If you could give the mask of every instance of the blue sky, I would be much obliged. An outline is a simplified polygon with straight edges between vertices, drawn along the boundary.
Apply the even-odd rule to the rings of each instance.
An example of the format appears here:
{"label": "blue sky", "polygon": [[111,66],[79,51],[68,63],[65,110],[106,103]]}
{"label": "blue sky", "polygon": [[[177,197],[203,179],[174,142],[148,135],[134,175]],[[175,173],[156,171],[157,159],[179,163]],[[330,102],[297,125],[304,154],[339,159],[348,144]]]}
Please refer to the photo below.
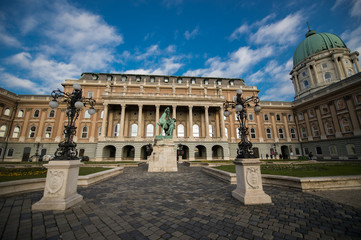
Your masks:
{"label": "blue sky", "polygon": [[255,0],[251,1],[239,0],[161,0],[157,1],[137,0],[51,0],[0,0],[0,81],[1,87],[19,94],[48,94],[66,79],[78,79],[82,72],[128,73],[224,77],[243,78],[248,86],[257,86],[261,91],[259,95],[262,100],[270,100],[293,101],[294,92],[289,73],[293,67],[292,60],[293,53],[298,44],[302,41],[307,30],[306,21],[316,32],[328,32],[340,36],[351,50],[361,52],[361,0],[283,0]]}

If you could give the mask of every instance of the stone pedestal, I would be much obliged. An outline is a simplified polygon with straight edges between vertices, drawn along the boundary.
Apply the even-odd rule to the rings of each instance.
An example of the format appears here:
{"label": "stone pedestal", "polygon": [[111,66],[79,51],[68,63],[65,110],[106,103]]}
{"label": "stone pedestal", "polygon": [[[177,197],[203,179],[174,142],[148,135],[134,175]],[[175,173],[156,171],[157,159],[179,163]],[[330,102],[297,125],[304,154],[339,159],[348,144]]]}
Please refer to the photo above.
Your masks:
{"label": "stone pedestal", "polygon": [[271,197],[263,191],[262,181],[260,167],[261,163],[258,158],[253,158],[251,159],[237,159],[233,162],[236,166],[237,188],[232,192],[232,196],[246,205],[264,204],[268,204],[272,203]]}
{"label": "stone pedestal", "polygon": [[169,138],[157,139],[156,137],[155,142],[155,143],[153,147],[153,151],[151,156],[150,157],[149,161],[148,172],[177,172],[177,159],[176,152],[174,148],[174,143],[173,139]]}
{"label": "stone pedestal", "polygon": [[77,186],[79,171],[79,167],[83,164],[78,160],[58,160],[56,161],[50,161],[49,164],[43,165],[48,169],[47,174],[44,192],[44,194],[41,200],[32,205],[32,210],[64,210],[82,201],[84,197],[77,193]]}

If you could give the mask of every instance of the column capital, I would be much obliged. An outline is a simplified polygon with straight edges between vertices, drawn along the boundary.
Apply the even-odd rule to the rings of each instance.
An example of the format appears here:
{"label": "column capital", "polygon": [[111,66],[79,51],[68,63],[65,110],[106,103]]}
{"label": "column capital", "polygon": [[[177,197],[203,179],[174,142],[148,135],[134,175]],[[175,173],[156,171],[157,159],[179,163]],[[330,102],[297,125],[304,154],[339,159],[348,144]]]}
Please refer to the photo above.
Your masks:
{"label": "column capital", "polygon": [[209,106],[205,105],[204,107],[207,111],[209,108]]}
{"label": "column capital", "polygon": [[158,104],[155,105],[156,108],[160,108],[160,105]]}
{"label": "column capital", "polygon": [[188,105],[188,106],[191,110],[193,107],[193,105]]}
{"label": "column capital", "polygon": [[138,104],[138,107],[141,108],[143,107],[143,104]]}
{"label": "column capital", "polygon": [[127,104],[126,103],[122,103],[121,106],[123,108],[125,108]]}

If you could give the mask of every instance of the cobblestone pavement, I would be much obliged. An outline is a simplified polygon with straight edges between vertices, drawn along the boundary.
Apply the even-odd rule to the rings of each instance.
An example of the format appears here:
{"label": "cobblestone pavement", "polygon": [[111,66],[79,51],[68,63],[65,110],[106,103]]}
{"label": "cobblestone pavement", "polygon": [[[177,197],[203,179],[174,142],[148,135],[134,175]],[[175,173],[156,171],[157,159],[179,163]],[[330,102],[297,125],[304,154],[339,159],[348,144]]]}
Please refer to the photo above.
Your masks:
{"label": "cobblestone pavement", "polygon": [[264,187],[266,193],[270,195],[273,201],[273,205],[244,206],[230,195],[235,186],[224,183],[205,174],[198,168],[192,168],[180,166],[178,173],[147,173],[147,165],[136,168],[125,168],[124,173],[103,182],[87,188],[81,188],[77,191],[84,196],[84,202],[64,211],[31,212],[31,205],[42,198],[42,192],[28,193],[0,199],[0,239],[160,239],[361,239],[361,210],[333,202],[317,196],[282,187]]}

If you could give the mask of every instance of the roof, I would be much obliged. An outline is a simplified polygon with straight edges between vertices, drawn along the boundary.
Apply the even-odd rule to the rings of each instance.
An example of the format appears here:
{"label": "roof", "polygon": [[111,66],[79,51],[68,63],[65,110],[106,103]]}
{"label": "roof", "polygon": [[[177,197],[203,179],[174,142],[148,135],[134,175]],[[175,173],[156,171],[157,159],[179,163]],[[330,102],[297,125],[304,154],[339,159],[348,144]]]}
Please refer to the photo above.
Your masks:
{"label": "roof", "polygon": [[346,45],[341,38],[333,34],[329,33],[317,33],[313,30],[309,30],[306,34],[306,39],[303,40],[297,47],[294,53],[293,58],[293,63],[295,67],[299,62],[300,62],[309,56],[321,51],[336,48],[345,48],[347,49]]}

